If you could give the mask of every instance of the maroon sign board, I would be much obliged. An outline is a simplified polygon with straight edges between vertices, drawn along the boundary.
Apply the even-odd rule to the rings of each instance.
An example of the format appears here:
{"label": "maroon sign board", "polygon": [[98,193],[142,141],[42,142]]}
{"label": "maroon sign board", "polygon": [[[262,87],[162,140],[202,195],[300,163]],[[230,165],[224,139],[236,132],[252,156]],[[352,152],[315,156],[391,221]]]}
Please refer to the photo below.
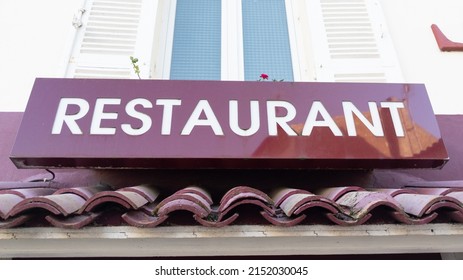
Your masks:
{"label": "maroon sign board", "polygon": [[418,84],[254,82],[138,80],[58,79],[36,79],[10,158],[18,168],[58,168],[62,167],[103,168],[293,168],[371,169],[376,168],[440,168],[449,159],[424,85]]}

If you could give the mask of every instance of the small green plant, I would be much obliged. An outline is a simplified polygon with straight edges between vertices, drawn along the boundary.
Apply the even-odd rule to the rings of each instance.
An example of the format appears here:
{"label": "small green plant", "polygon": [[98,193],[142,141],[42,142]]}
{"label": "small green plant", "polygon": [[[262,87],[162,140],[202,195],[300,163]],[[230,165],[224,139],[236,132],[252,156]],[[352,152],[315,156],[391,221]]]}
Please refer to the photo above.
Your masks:
{"label": "small green plant", "polygon": [[135,57],[130,56],[130,58],[134,71],[137,75],[139,79],[141,79],[140,74],[140,70],[138,64],[137,66],[138,60],[138,58],[133,58]]}

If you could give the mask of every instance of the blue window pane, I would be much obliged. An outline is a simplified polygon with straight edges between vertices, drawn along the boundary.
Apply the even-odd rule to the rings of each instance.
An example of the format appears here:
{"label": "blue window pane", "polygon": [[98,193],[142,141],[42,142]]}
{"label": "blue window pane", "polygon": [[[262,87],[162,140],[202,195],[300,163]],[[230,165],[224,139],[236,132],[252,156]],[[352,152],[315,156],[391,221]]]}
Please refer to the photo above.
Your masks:
{"label": "blue window pane", "polygon": [[244,55],[245,80],[258,80],[260,75],[264,73],[269,75],[270,79],[283,79],[286,81],[293,81],[293,75],[289,40],[285,4],[285,0],[242,0],[243,33]]}
{"label": "blue window pane", "polygon": [[177,0],[172,56],[170,79],[203,80],[220,80],[221,74],[221,0]]}

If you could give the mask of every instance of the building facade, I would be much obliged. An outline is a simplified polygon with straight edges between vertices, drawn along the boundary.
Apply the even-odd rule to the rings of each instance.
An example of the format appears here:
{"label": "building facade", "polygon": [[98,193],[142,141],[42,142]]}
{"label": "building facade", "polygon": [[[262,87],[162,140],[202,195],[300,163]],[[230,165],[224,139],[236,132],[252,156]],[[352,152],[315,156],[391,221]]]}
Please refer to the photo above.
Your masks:
{"label": "building facade", "polygon": [[[463,111],[459,95],[463,90],[459,77],[463,56],[461,52],[441,52],[430,26],[435,23],[453,41],[462,42],[463,18],[458,14],[463,8],[461,1],[377,0],[221,0],[105,0],[41,1],[37,3],[23,0],[0,2],[0,32],[5,43],[0,45],[1,66],[0,105],[4,135],[16,132],[35,79],[39,77],[69,78],[256,81],[264,74],[271,80],[295,82],[419,83],[425,84],[451,158],[450,163],[443,170],[384,171],[341,171],[323,170],[304,172],[278,171],[278,184],[290,183],[302,189],[311,190],[304,181],[309,176],[315,178],[307,184],[318,186],[360,184],[368,188],[431,187],[445,189],[463,187],[459,173],[463,151],[458,148],[458,128],[461,124]],[[256,255],[302,255],[412,253],[456,253],[462,252],[461,225],[445,221],[437,224],[409,225],[380,223],[343,227],[329,225],[301,225],[290,228],[256,224],[251,220],[238,225],[215,229],[195,226],[175,226],[150,229],[122,226],[87,227],[75,230],[23,227],[2,230],[5,256],[29,256],[21,251],[29,248],[32,256],[127,256]],[[57,180],[61,183],[86,186],[104,182],[117,189],[155,179],[165,186],[185,187],[191,184],[221,185],[210,192],[215,200],[241,182],[257,185],[269,193],[273,174],[260,170],[255,173],[219,170],[214,172],[183,170],[180,176],[173,171],[127,171],[122,177],[110,171],[57,171]],[[23,182],[27,179],[43,176],[40,170],[17,170],[7,157],[14,140],[11,136],[2,147],[2,165],[6,169],[0,181]],[[140,73],[135,72],[130,57],[136,58]],[[24,235],[20,243],[8,237]],[[236,180],[223,178],[236,175]],[[142,244],[136,250],[133,244]],[[44,250],[43,243],[50,243]],[[39,237],[47,233],[49,238]]]}

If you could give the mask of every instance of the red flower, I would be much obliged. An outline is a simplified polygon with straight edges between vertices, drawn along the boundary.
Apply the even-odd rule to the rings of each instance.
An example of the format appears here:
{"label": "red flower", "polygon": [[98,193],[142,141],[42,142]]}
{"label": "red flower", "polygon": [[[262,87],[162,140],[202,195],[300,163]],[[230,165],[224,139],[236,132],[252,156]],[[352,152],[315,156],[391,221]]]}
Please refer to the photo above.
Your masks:
{"label": "red flower", "polygon": [[267,74],[263,73],[260,75],[260,77],[261,79],[266,80],[267,80],[269,76]]}

